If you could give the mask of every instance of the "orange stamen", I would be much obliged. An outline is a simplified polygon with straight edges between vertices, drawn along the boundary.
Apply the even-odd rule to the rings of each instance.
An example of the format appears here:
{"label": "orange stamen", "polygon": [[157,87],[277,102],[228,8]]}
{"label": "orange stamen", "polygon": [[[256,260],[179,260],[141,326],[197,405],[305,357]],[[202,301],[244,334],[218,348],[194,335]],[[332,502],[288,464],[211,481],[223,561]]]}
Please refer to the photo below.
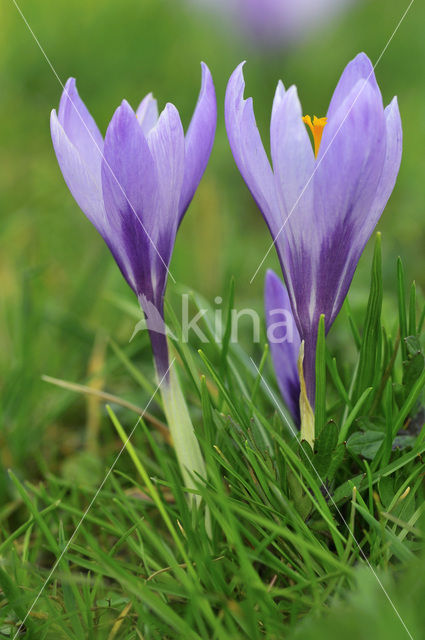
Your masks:
{"label": "orange stamen", "polygon": [[317,158],[319,150],[323,132],[325,126],[327,121],[327,117],[317,118],[315,115],[312,121],[309,115],[302,117],[303,122],[309,127],[311,131],[313,136],[315,156]]}

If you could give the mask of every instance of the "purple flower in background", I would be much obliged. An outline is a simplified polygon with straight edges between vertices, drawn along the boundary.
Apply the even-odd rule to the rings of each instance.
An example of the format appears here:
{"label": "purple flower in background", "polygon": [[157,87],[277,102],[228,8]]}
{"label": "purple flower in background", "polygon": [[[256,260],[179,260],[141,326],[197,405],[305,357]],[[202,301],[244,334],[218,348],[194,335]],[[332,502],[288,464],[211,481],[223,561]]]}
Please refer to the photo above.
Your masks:
{"label": "purple flower in background", "polygon": [[[75,200],[106,242],[124,277],[136,295],[146,315],[154,306],[163,320],[163,303],[168,271],[178,227],[190,203],[206,167],[213,144],[216,124],[216,101],[212,77],[207,66],[202,63],[202,87],[192,119],[185,137],[178,110],[169,102],[159,116],[156,100],[150,94],[145,97],[136,111],[124,100],[115,112],[103,139],[96,124],[78,94],[74,78],[69,79],[61,97],[58,114],[53,110],[51,116],[51,131],[54,148],[64,178]],[[163,377],[168,367],[168,353],[165,330],[148,325],[159,379]]]}
{"label": "purple flower in background", "polygon": [[364,54],[359,54],[345,69],[335,90],[328,110],[326,124],[323,119],[307,120],[315,134],[317,158],[302,118],[301,106],[294,86],[285,91],[283,84],[279,82],[274,100],[271,119],[271,148],[272,168],[263,146],[255,120],[252,99],[244,99],[244,81],[241,64],[232,74],[227,88],[225,112],[228,135],[236,163],[267,223],[275,244],[287,287],[295,322],[304,345],[304,373],[309,403],[314,407],[315,383],[315,355],[319,317],[324,313],[326,332],[331,327],[341,307],[350,285],[360,256],[393,190],[401,161],[402,133],[398,106],[396,98],[385,109],[370,59]]}
{"label": "purple flower in background", "polygon": [[286,405],[290,411],[296,425],[300,426],[300,383],[297,365],[301,341],[292,313],[287,289],[279,278],[272,270],[267,270],[265,282],[265,308],[267,332],[267,336],[270,346],[273,363],[279,388]]}
{"label": "purple flower in background", "polygon": [[190,0],[196,8],[202,7],[218,14],[230,24],[233,33],[235,27],[239,30],[257,46],[264,49],[271,49],[285,45],[301,38],[312,31],[327,23],[332,16],[340,12],[351,4],[354,0]]}

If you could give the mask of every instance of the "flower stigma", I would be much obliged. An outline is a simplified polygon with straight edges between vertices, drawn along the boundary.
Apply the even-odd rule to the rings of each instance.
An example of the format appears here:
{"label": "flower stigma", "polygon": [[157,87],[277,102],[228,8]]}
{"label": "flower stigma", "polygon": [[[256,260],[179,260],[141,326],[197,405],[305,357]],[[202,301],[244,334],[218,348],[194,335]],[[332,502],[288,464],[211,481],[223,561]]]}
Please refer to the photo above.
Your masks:
{"label": "flower stigma", "polygon": [[317,118],[315,115],[312,122],[311,116],[307,115],[302,118],[303,122],[309,127],[311,131],[313,136],[315,156],[317,158],[324,128],[327,122],[327,118],[325,117]]}

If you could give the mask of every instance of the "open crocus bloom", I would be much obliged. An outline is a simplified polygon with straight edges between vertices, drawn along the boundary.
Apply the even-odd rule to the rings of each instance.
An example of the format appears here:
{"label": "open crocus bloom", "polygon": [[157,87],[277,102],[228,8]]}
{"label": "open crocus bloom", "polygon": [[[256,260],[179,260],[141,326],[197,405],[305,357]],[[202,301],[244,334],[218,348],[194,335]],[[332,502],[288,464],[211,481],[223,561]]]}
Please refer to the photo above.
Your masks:
{"label": "open crocus bloom", "polygon": [[319,318],[324,313],[326,332],[331,327],[344,301],[360,256],[392,192],[400,166],[402,146],[401,122],[396,97],[385,109],[370,60],[363,52],[347,65],[334,92],[327,114],[326,123],[320,118],[310,124],[322,128],[320,141],[316,130],[316,158],[303,117],[296,89],[293,85],[287,91],[279,81],[273,105],[271,121],[271,167],[256,125],[251,98],[244,100],[244,80],[241,64],[232,74],[227,88],[225,112],[228,136],[236,163],[268,225],[275,244],[287,287],[294,318],[301,338],[305,342],[304,373],[309,403],[314,406],[315,382],[315,356]]}
{"label": "open crocus bloom", "polygon": [[206,65],[202,63],[202,85],[197,105],[185,137],[178,110],[169,102],[159,116],[156,100],[149,94],[144,99],[135,113],[125,99],[115,112],[103,139],[96,124],[78,94],[74,78],[68,80],[61,98],[58,114],[53,110],[51,116],[51,132],[54,147],[63,176],[75,200],[106,242],[126,280],[137,296],[146,315],[152,318],[152,308],[156,310],[160,326],[148,326],[158,374],[161,379],[168,369],[168,353],[163,318],[163,301],[169,266],[178,227],[190,203],[208,162],[213,143],[216,124],[216,101],[212,77]]}

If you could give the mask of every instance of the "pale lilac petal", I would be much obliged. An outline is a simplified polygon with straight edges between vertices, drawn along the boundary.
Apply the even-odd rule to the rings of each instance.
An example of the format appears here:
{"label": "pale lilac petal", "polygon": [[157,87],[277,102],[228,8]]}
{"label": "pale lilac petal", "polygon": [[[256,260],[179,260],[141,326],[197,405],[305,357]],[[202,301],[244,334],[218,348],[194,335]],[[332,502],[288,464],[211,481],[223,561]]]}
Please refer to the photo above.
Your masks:
{"label": "pale lilac petal", "polygon": [[265,284],[265,304],[267,335],[279,388],[286,405],[290,411],[296,424],[300,424],[300,411],[299,407],[300,385],[297,367],[298,356],[301,342],[295,322],[292,315],[290,300],[286,289],[282,282],[273,271],[267,270]]}
{"label": "pale lilac petal", "polygon": [[103,146],[103,138],[94,120],[79,95],[76,86],[76,82],[74,78],[69,78],[62,94],[58,111],[58,120],[70,141],[78,151],[83,162],[90,167],[92,172],[100,171],[101,157]]}
{"label": "pale lilac petal", "polygon": [[272,121],[276,111],[280,108],[282,102],[285,96],[286,91],[283,82],[279,79],[276,89],[272,105]]}
{"label": "pale lilac petal", "polygon": [[56,111],[52,110],[50,122],[52,141],[59,165],[66,183],[72,195],[83,212],[102,235],[104,235],[106,218],[105,213],[100,175],[100,171],[95,167],[83,161],[78,150],[69,139],[57,117]]}
{"label": "pale lilac petal", "polygon": [[208,163],[214,140],[217,116],[217,110],[215,90],[211,74],[206,64],[202,62],[202,84],[196,107],[186,135],[185,148],[185,167],[184,178],[179,208],[179,223],[180,223],[192,199]]}
{"label": "pale lilac petal", "polygon": [[[156,207],[160,213],[152,227],[152,240],[157,246],[158,252],[164,262],[168,265],[174,244],[178,223],[179,201],[183,182],[185,147],[184,133],[179,114],[175,106],[169,103],[162,112],[155,127],[150,131],[147,140],[156,170],[157,182],[157,196]],[[157,256],[152,252],[153,261],[157,261]],[[163,272],[163,264],[159,264],[159,270]]]}
{"label": "pale lilac petal", "polygon": [[235,161],[252,195],[264,217],[272,233],[277,233],[281,226],[282,218],[278,203],[273,173],[257,127],[253,110],[252,99],[244,100],[243,94],[245,86],[242,69],[243,63],[234,70],[227,87],[225,102],[225,113],[226,127],[229,141]]}
{"label": "pale lilac petal", "polygon": [[386,127],[386,154],[383,169],[374,200],[371,206],[371,213],[366,222],[363,228],[363,233],[366,237],[370,236],[381,215],[392,192],[395,184],[401,163],[402,151],[402,125],[396,96],[385,109]]}
{"label": "pale lilac petal", "polygon": [[[282,213],[282,220],[280,230],[277,239],[278,245],[282,247],[281,253],[284,257],[286,252],[285,248],[286,244],[296,246],[298,252],[305,245],[311,253],[316,253],[317,239],[316,222],[314,216],[314,173],[316,164],[311,142],[305,126],[302,120],[302,111],[295,86],[291,88],[274,103],[271,122],[271,151],[276,187],[280,201]],[[290,282],[290,296],[294,301],[294,293]],[[309,278],[309,273],[304,273],[302,278]],[[285,260],[283,256],[283,264],[285,272]]]}
{"label": "pale lilac petal", "polygon": [[136,115],[142,128],[144,135],[147,136],[150,131],[156,124],[159,116],[157,102],[152,93],[149,93],[141,102],[136,112]]}
{"label": "pale lilac petal", "polygon": [[297,207],[297,211],[301,212],[300,205],[306,208],[311,206],[313,194],[311,186],[315,165],[315,157],[306,127],[302,120],[302,112],[296,89],[293,85],[285,94],[276,106],[276,99],[273,107],[271,123],[271,153],[276,183],[280,199],[284,205],[286,216]]}
{"label": "pale lilac petal", "polygon": [[365,83],[370,83],[372,87],[379,91],[374,72],[373,66],[368,56],[364,53],[359,53],[352,61],[348,63],[343,72],[338,83],[331,100],[328,111],[327,116],[330,120],[332,118],[351,92],[354,86],[361,80],[362,82],[360,87],[365,85]]}

